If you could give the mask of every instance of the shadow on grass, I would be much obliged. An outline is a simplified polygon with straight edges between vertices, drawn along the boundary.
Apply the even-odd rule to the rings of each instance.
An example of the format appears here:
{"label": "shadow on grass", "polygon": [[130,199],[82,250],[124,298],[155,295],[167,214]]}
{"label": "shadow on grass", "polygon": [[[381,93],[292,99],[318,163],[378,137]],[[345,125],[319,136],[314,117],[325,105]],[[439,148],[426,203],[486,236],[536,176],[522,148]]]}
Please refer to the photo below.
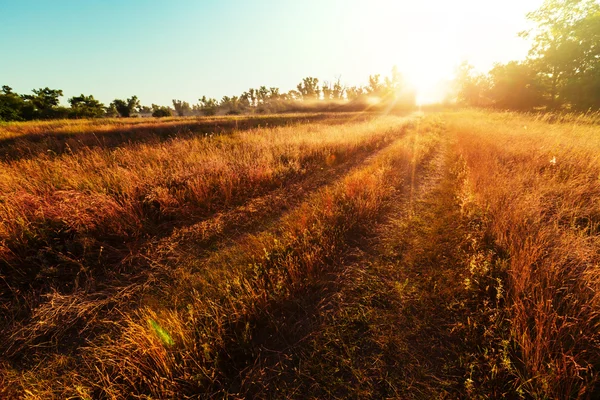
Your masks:
{"label": "shadow on grass", "polygon": [[82,132],[81,130],[37,133],[25,133],[19,136],[0,139],[0,159],[9,160],[29,159],[44,154],[59,155],[65,153],[71,153],[91,148],[111,148],[138,143],[159,143],[175,137],[187,138],[217,134],[222,134],[265,127],[273,127],[316,122],[321,122],[331,124],[341,124],[355,118],[362,119],[370,118],[371,113],[358,116],[349,113],[341,114],[321,113],[317,114],[258,116],[252,116],[210,119],[194,119],[159,122],[126,126],[118,125],[108,130],[95,130],[95,126],[91,125]]}

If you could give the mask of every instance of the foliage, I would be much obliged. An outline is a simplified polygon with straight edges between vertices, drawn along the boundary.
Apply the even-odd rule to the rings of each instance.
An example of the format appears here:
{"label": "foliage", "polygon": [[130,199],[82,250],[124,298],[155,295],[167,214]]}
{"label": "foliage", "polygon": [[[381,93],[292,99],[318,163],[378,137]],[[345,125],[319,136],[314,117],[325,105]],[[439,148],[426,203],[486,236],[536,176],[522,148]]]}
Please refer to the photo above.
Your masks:
{"label": "foliage", "polygon": [[71,105],[70,116],[74,118],[97,118],[103,116],[105,112],[104,105],[94,98],[93,95],[85,96],[83,93],[79,96],[74,96],[68,100]]}
{"label": "foliage", "polygon": [[302,80],[302,82],[297,85],[297,89],[301,96],[303,100],[319,100],[320,90],[318,85],[319,79],[312,77],[307,77]]}
{"label": "foliage", "polygon": [[22,110],[24,106],[24,102],[22,97],[17,94],[13,92],[11,87],[4,85],[6,86],[2,86],[2,93],[0,93],[0,120],[7,121],[19,121],[23,119]]}
{"label": "foliage", "polygon": [[155,104],[152,104],[152,116],[158,118],[164,117],[168,117],[172,116],[171,110],[169,107],[163,106],[159,106]]}
{"label": "foliage", "polygon": [[191,112],[191,108],[188,102],[172,99],[173,106],[178,116],[182,117]]}
{"label": "foliage", "polygon": [[203,96],[200,100],[199,98],[199,103],[200,103],[198,108],[204,115],[209,116],[216,115],[217,111],[217,108],[219,104],[217,100],[213,98],[206,98],[206,96]]}
{"label": "foliage", "polygon": [[496,65],[487,75],[473,73],[472,69],[465,64],[459,70],[456,78],[457,86],[457,100],[461,103],[474,106],[486,106],[523,111],[538,109],[544,107],[549,110],[560,109],[571,109],[583,111],[600,109],[600,4],[593,0],[546,0],[538,10],[527,14],[527,18],[536,25],[533,29],[521,33],[521,36],[531,39],[532,45],[527,60]]}
{"label": "foliage", "polygon": [[136,95],[126,100],[119,99],[115,99],[111,104],[121,117],[130,117],[134,113],[136,109],[140,107],[140,102]]}

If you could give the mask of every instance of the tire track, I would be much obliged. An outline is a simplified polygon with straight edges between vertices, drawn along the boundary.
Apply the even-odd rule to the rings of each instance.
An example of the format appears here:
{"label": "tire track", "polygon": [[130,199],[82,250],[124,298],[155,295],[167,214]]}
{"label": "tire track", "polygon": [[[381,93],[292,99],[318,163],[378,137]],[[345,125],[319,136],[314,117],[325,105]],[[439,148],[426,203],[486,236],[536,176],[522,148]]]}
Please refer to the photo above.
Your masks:
{"label": "tire track", "polygon": [[275,380],[269,390],[296,393],[295,398],[306,396],[317,398],[453,398],[466,395],[465,381],[466,373],[461,356],[468,353],[468,345],[463,338],[460,327],[466,325],[469,313],[466,305],[469,296],[464,287],[466,229],[456,198],[457,178],[454,172],[455,159],[451,153],[449,139],[443,139],[438,152],[425,167],[415,170],[414,185],[396,198],[388,220],[376,227],[368,242],[356,250],[355,262],[346,267],[334,286],[340,289],[320,305],[319,324],[296,360],[296,371]]}

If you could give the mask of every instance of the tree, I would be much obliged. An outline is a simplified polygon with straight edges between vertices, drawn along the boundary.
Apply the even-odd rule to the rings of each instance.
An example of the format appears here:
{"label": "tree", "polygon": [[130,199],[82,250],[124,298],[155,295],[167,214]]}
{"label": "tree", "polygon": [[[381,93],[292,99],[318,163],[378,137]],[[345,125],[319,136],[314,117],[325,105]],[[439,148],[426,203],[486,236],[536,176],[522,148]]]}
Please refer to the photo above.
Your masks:
{"label": "tree", "polygon": [[206,96],[204,96],[200,99],[199,100],[200,104],[199,109],[204,115],[208,116],[215,115],[217,111],[218,105],[219,105],[216,99],[212,98],[206,98]]}
{"label": "tree", "polygon": [[472,106],[480,106],[485,105],[489,102],[486,100],[486,93],[489,88],[489,82],[487,77],[482,74],[478,74],[474,72],[474,67],[466,62],[463,62],[459,67],[456,74],[456,81],[455,79],[457,98],[457,103]]}
{"label": "tree", "polygon": [[121,117],[129,117],[133,114],[136,109],[140,107],[140,102],[136,95],[131,97],[126,100],[115,99],[111,104],[116,110]]}
{"label": "tree", "polygon": [[63,107],[59,107],[59,97],[63,96],[63,90],[46,88],[34,89],[32,91],[35,95],[23,95],[21,96],[25,103],[22,109],[22,114],[25,119],[36,119],[38,118],[45,119],[67,117],[68,111]]}
{"label": "tree", "polygon": [[151,114],[153,111],[154,110],[150,107],[143,105],[139,105],[141,106],[138,106],[136,111],[140,114]]}
{"label": "tree", "polygon": [[13,92],[11,87],[4,85],[6,86],[2,86],[2,91],[0,94],[0,120],[7,121],[18,121],[23,120],[22,113],[24,105],[24,101],[22,97],[17,94]]}
{"label": "tree", "polygon": [[529,37],[533,39],[533,45],[529,53],[529,58],[537,71],[545,90],[549,106],[554,109],[566,100],[565,95],[573,91],[573,86],[579,86],[582,82],[597,74],[598,62],[600,55],[600,5],[593,0],[546,0],[538,10],[527,14],[527,18],[536,24],[535,28],[529,31],[520,33],[524,37]]}
{"label": "tree", "polygon": [[345,89],[342,85],[340,81],[340,78],[337,78],[337,79],[333,86],[332,95],[333,99],[339,100],[343,99]]}
{"label": "tree", "polygon": [[224,96],[221,101],[219,105],[219,107],[225,109],[227,114],[240,114],[241,112],[240,98],[237,96],[228,97],[230,96]]}
{"label": "tree", "polygon": [[367,93],[371,95],[381,95],[383,90],[383,84],[381,84],[380,79],[380,74],[375,74],[377,75],[370,75],[369,78],[369,84],[366,88]]}
{"label": "tree", "polygon": [[185,116],[185,114],[190,113],[191,109],[189,103],[179,100],[172,99],[172,103],[175,110],[180,117]]}
{"label": "tree", "polygon": [[317,100],[320,94],[320,90],[318,85],[319,79],[312,77],[306,77],[297,86],[298,91],[301,95],[303,100]]}
{"label": "tree", "polygon": [[325,81],[324,82],[322,86],[323,99],[326,100],[331,100],[333,93],[333,89],[330,84],[329,82]]}
{"label": "tree", "polygon": [[302,95],[299,91],[295,90],[291,90],[287,92],[286,96],[287,100],[292,101],[300,100],[302,99]]}
{"label": "tree", "polygon": [[257,95],[257,91],[255,89],[251,88],[246,92],[247,96],[248,101],[249,99],[250,105],[252,107],[256,106]]}
{"label": "tree", "polygon": [[530,64],[512,61],[506,64],[496,64],[493,69],[489,72],[489,87],[487,95],[495,107],[506,109],[512,109],[522,111],[530,110],[542,104],[541,90],[536,78],[536,71],[532,68]]}
{"label": "tree", "polygon": [[354,101],[360,99],[366,92],[366,91],[363,87],[357,86],[351,86],[346,89],[346,93],[348,101]]}
{"label": "tree", "polygon": [[403,80],[402,76],[395,65],[392,69],[390,77],[385,77],[383,87],[381,90],[385,97],[397,97],[399,92],[403,89]]}
{"label": "tree", "polygon": [[86,96],[82,94],[79,96],[74,96],[68,100],[71,105],[71,109],[70,116],[74,118],[97,118],[103,116],[104,112],[104,105],[94,98],[93,95]]}
{"label": "tree", "polygon": [[266,105],[268,101],[269,97],[269,90],[265,87],[267,86],[260,86],[260,87],[257,92],[257,99],[259,104]]}
{"label": "tree", "polygon": [[172,116],[171,110],[169,107],[156,105],[157,104],[152,104],[152,116],[158,118],[164,117],[168,117]]}

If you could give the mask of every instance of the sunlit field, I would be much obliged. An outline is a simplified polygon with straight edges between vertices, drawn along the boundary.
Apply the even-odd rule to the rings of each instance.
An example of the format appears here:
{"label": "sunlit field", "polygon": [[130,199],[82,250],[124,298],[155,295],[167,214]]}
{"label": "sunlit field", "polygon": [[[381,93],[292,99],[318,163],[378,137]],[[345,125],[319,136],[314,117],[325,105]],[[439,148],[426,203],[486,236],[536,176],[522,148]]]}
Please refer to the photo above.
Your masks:
{"label": "sunlit field", "polygon": [[600,129],[592,114],[586,117],[463,110],[390,115],[362,113],[151,120],[54,121],[0,125],[0,286],[1,290],[0,391],[1,398],[57,399],[70,398],[590,398],[598,396],[600,359],[600,242]]}

